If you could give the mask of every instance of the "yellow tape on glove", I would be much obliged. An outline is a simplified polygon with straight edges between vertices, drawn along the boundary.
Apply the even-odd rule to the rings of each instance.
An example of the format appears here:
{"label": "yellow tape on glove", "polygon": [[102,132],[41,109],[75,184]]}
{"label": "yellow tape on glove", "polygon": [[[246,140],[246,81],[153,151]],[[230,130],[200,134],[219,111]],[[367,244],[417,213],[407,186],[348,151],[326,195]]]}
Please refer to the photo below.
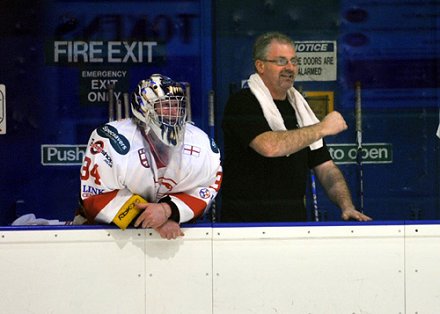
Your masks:
{"label": "yellow tape on glove", "polygon": [[134,195],[127,200],[118,212],[113,220],[113,221],[120,229],[125,230],[128,226],[139,214],[142,210],[137,207],[136,204],[141,203],[147,203],[147,201],[138,195]]}

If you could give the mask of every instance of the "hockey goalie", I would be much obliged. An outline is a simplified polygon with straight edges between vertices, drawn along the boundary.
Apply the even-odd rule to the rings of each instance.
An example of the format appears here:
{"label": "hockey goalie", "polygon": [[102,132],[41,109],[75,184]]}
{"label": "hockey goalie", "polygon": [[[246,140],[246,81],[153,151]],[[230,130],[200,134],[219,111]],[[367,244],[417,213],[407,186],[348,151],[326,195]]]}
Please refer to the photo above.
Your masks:
{"label": "hockey goalie", "polygon": [[125,230],[128,226],[155,229],[163,238],[174,239],[183,235],[179,224],[195,220],[202,216],[210,206],[220,189],[222,177],[222,169],[220,159],[220,152],[214,141],[203,131],[186,120],[186,108],[185,85],[160,74],[154,74],[138,84],[131,98],[131,106],[132,118],[110,122],[95,129],[89,139],[80,173],[81,185],[80,209],[76,213],[74,224],[114,224]]}

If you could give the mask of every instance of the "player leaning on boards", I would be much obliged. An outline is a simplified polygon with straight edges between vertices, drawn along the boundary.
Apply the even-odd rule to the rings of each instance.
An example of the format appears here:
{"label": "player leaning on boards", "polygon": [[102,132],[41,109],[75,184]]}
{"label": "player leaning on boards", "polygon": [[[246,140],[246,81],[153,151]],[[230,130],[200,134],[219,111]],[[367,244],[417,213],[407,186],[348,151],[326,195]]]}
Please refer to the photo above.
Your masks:
{"label": "player leaning on boards", "polygon": [[341,208],[343,219],[351,219],[366,221],[372,219],[355,209],[345,180],[341,172],[332,160],[323,140],[327,136],[335,135],[347,129],[346,123],[340,114],[335,111],[331,112],[320,121],[316,117],[301,94],[293,88],[293,83],[298,71],[298,65],[294,43],[289,37],[279,33],[268,33],[260,36],[255,42],[253,59],[256,73],[250,76],[248,82],[249,88],[245,88],[230,97],[225,109],[223,123],[225,156],[224,163],[224,178],[222,186],[222,199],[221,222],[265,222],[306,221],[307,217],[304,201],[308,170],[312,168],[331,200]]}
{"label": "player leaning on boards", "polygon": [[135,227],[154,228],[164,238],[171,239],[183,235],[179,224],[199,218],[209,207],[220,187],[222,176],[222,168],[220,162],[220,153],[214,141],[196,126],[186,122],[186,110],[185,85],[159,74],[154,74],[149,78],[140,82],[132,95],[131,107],[134,117],[108,123],[94,130],[89,140],[81,171],[81,207],[73,223],[114,223],[122,229],[133,223]]}

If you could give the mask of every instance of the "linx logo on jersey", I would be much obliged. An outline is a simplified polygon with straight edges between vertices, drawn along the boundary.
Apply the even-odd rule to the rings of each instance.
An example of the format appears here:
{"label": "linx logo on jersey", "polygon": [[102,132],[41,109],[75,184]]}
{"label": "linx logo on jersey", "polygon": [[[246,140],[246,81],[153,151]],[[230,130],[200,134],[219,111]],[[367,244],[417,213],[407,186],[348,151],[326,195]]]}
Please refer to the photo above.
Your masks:
{"label": "linx logo on jersey", "polygon": [[83,197],[88,197],[92,195],[99,195],[103,193],[104,191],[104,189],[91,186],[87,185],[82,185],[81,192]]}

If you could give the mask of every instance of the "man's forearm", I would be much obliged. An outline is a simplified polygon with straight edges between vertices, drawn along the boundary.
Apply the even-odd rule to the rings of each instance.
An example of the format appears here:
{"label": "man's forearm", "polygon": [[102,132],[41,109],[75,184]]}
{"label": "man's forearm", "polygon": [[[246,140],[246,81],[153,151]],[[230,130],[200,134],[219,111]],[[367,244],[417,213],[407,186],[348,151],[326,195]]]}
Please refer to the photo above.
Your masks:
{"label": "man's forearm", "polygon": [[313,125],[292,130],[284,131],[270,131],[262,133],[253,139],[250,144],[250,147],[260,154],[266,157],[279,157],[289,155],[295,153],[304,148],[310,145],[318,140],[330,135],[335,135],[347,129],[347,125],[341,114],[333,110],[320,122]]}
{"label": "man's forearm", "polygon": [[315,169],[317,173],[318,178],[320,182],[327,194],[330,200],[340,207],[342,210],[349,209],[354,209],[351,194],[345,179],[342,173],[336,165],[332,161],[331,164],[325,165],[320,168],[320,165]]}
{"label": "man's forearm", "polygon": [[289,155],[297,152],[312,144],[314,142],[322,138],[319,125],[318,124],[298,129],[285,131],[268,131],[257,136],[251,143],[252,148],[265,157],[279,157]]}

